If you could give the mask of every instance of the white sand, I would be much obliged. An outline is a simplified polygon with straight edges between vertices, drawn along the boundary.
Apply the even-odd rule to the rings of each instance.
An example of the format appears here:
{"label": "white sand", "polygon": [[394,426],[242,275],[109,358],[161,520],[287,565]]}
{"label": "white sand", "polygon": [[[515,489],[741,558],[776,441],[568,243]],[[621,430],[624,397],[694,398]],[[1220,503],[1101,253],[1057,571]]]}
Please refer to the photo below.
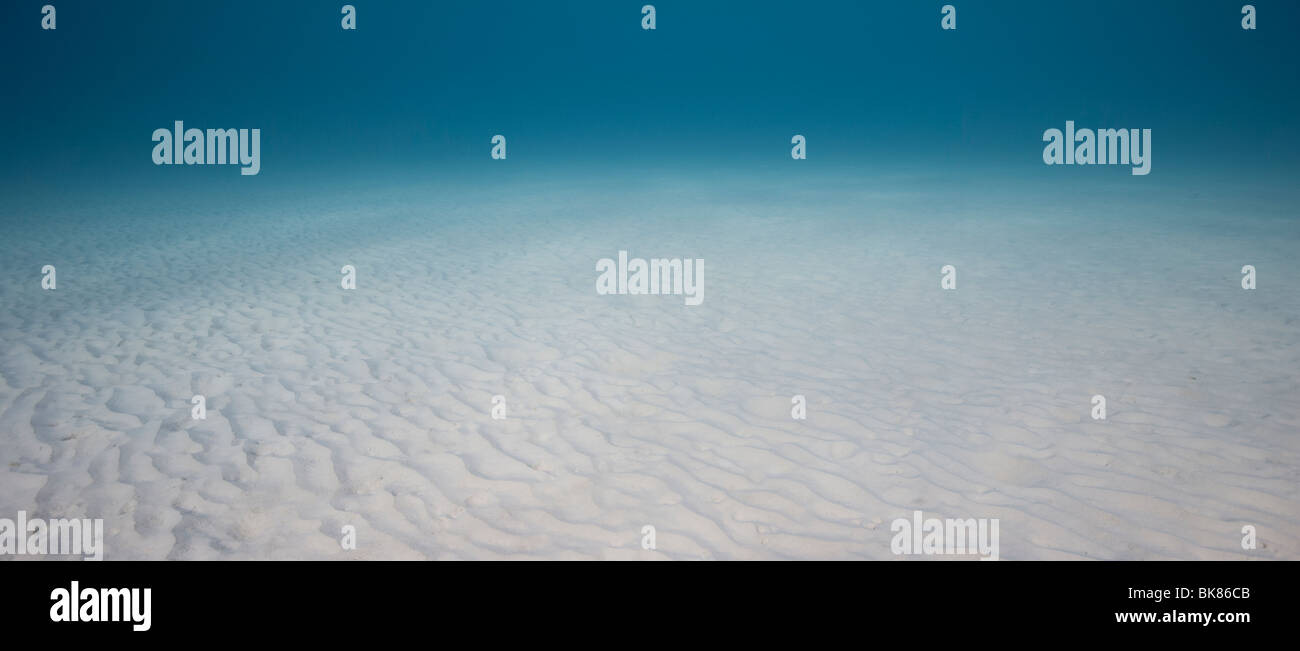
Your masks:
{"label": "white sand", "polygon": [[[1002,559],[1300,559],[1300,405],[1295,374],[1300,367],[1300,229],[1271,211],[1229,201],[1146,199],[988,188],[937,195],[919,180],[790,182],[684,177],[426,186],[337,195],[78,206],[33,216],[11,207],[0,238],[6,273],[0,295],[0,516],[103,517],[108,559],[531,558],[891,559],[889,523],[918,509],[937,517],[1000,518]],[[624,249],[634,256],[704,258],[707,269],[704,305],[687,308],[679,297],[595,295],[595,262]],[[1259,290],[1241,291],[1238,271],[1244,263],[1259,268]],[[957,265],[958,291],[939,290],[939,267]],[[343,524],[357,526],[359,549],[343,552],[338,542]],[[58,266],[58,290],[39,290],[41,264]],[[208,396],[208,420],[189,419],[193,393]],[[339,289],[339,267],[357,266],[358,290]],[[1091,395],[1108,397],[1109,419],[1089,418]],[[808,396],[808,420],[789,418],[793,394]],[[1261,548],[1241,550],[1243,524],[1257,526]],[[493,394],[507,396],[508,420],[489,418]],[[657,527],[657,552],[639,547],[644,524]]]}

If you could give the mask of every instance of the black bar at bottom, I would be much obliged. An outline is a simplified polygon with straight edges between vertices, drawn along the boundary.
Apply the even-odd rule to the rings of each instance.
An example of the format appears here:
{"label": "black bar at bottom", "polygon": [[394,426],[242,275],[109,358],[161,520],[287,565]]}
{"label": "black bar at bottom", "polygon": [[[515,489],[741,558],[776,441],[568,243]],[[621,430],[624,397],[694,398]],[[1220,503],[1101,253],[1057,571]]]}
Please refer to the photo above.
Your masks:
{"label": "black bar at bottom", "polygon": [[[52,643],[81,638],[136,643],[246,643],[256,640],[338,643],[349,640],[387,646],[408,639],[455,646],[551,643],[584,640],[605,646],[678,644],[705,639],[734,643],[754,640],[768,648],[782,641],[816,647],[829,645],[835,634],[860,642],[893,636],[912,637],[922,647],[955,644],[965,632],[994,643],[1004,635],[1032,638],[1050,631],[1116,639],[1247,640],[1288,633],[1295,619],[1295,562],[1004,562],[700,563],[107,562],[0,561],[0,627],[4,634],[20,630]],[[131,613],[118,613],[118,621],[71,621],[70,610],[110,620],[112,606],[123,606],[122,588],[134,588]],[[143,588],[150,589],[147,631],[143,615]]]}

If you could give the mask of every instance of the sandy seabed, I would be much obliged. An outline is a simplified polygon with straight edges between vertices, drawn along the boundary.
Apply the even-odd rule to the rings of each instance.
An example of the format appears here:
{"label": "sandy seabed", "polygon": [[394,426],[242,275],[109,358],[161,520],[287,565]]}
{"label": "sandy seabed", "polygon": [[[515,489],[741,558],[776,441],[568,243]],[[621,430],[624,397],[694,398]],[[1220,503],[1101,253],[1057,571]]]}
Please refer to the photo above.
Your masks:
{"label": "sandy seabed", "polygon": [[[108,559],[644,559],[892,559],[890,522],[912,516],[999,519],[1002,559],[1300,559],[1300,292],[1300,226],[1286,210],[1186,198],[1151,200],[1086,192],[1070,198],[1019,188],[987,188],[944,197],[906,179],[783,186],[772,180],[653,177],[549,181],[463,188],[412,187],[240,203],[71,203],[66,211],[7,208],[0,236],[6,271],[0,301],[0,516],[104,518]],[[595,262],[623,250],[635,257],[703,258],[706,266],[703,305],[687,307],[680,296],[597,296]],[[57,290],[42,291],[38,271],[47,263],[57,267]],[[357,527],[358,548],[345,552],[338,543],[345,524]],[[1258,290],[1240,289],[1243,264],[1258,268]],[[958,289],[940,290],[941,266],[957,267]],[[207,420],[191,420],[192,395],[207,396]],[[1260,548],[1242,550],[1242,525],[1257,527]],[[357,290],[340,289],[340,267],[357,268]],[[1107,420],[1089,417],[1095,393],[1108,398]],[[794,394],[807,396],[807,420],[789,416]],[[656,526],[657,550],[641,549],[641,527]],[[506,396],[507,419],[489,416],[496,394]]]}

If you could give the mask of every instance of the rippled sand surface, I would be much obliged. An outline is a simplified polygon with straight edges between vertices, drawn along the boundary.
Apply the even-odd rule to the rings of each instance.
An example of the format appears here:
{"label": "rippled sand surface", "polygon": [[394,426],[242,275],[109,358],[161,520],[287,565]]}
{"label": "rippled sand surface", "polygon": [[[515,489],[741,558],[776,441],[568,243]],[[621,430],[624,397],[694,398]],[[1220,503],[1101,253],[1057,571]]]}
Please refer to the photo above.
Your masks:
{"label": "rippled sand surface", "polygon": [[[5,273],[0,292],[0,516],[103,517],[108,559],[582,558],[759,559],[892,559],[890,523],[921,509],[928,517],[999,518],[1002,559],[1300,559],[1300,292],[1300,228],[1286,210],[1190,198],[1174,201],[1003,188],[948,196],[912,179],[826,181],[666,177],[552,179],[472,186],[430,185],[227,201],[70,202],[62,211],[6,206],[0,231]],[[595,262],[621,250],[633,256],[705,259],[705,300],[695,308],[672,296],[597,296]],[[949,263],[958,269],[957,291],[940,290],[939,269]],[[1257,526],[1261,548],[1241,550],[1241,526]],[[1240,289],[1241,265],[1257,266],[1259,289]],[[41,291],[39,269],[56,264],[58,289]],[[357,290],[340,289],[340,267],[357,267]],[[193,394],[207,396],[207,420],[189,417]],[[1108,398],[1106,421],[1089,417],[1094,393]],[[807,420],[789,417],[794,394],[807,396]],[[641,550],[641,527],[657,528],[657,551]],[[357,527],[358,549],[341,550],[342,526]],[[507,419],[491,419],[492,395],[506,396]]]}

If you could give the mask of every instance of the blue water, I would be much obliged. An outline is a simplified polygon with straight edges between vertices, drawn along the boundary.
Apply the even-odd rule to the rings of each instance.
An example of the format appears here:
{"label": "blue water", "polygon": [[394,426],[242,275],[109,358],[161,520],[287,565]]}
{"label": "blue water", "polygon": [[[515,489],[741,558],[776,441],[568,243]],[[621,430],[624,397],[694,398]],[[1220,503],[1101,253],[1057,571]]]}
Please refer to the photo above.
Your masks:
{"label": "blue water", "polygon": [[[7,100],[0,107],[7,138],[0,168],[8,199],[127,185],[139,188],[231,183],[241,191],[307,180],[343,186],[367,177],[469,173],[485,175],[655,169],[745,171],[789,164],[790,136],[807,136],[810,170],[862,166],[877,174],[913,169],[962,176],[996,170],[1007,178],[1041,178],[1061,186],[1089,176],[1120,176],[1118,168],[1058,169],[1041,164],[1042,132],[1074,119],[1080,126],[1153,129],[1155,156],[1152,177],[1122,180],[1139,193],[1161,184],[1190,188],[1206,177],[1289,185],[1299,162],[1300,78],[1290,27],[1300,15],[1294,2],[1258,2],[1259,29],[1241,30],[1238,8],[1221,2],[958,2],[958,30],[940,30],[940,2],[658,2],[657,30],[641,30],[640,2],[358,2],[358,30],[341,30],[339,2],[128,2],[58,2],[57,31],[40,30],[38,7],[9,7],[0,28],[0,75]],[[263,168],[258,177],[233,179],[225,168],[154,167],[150,133],[177,120],[199,128],[261,128]],[[496,133],[509,138],[509,165],[492,165],[489,140]]]}

